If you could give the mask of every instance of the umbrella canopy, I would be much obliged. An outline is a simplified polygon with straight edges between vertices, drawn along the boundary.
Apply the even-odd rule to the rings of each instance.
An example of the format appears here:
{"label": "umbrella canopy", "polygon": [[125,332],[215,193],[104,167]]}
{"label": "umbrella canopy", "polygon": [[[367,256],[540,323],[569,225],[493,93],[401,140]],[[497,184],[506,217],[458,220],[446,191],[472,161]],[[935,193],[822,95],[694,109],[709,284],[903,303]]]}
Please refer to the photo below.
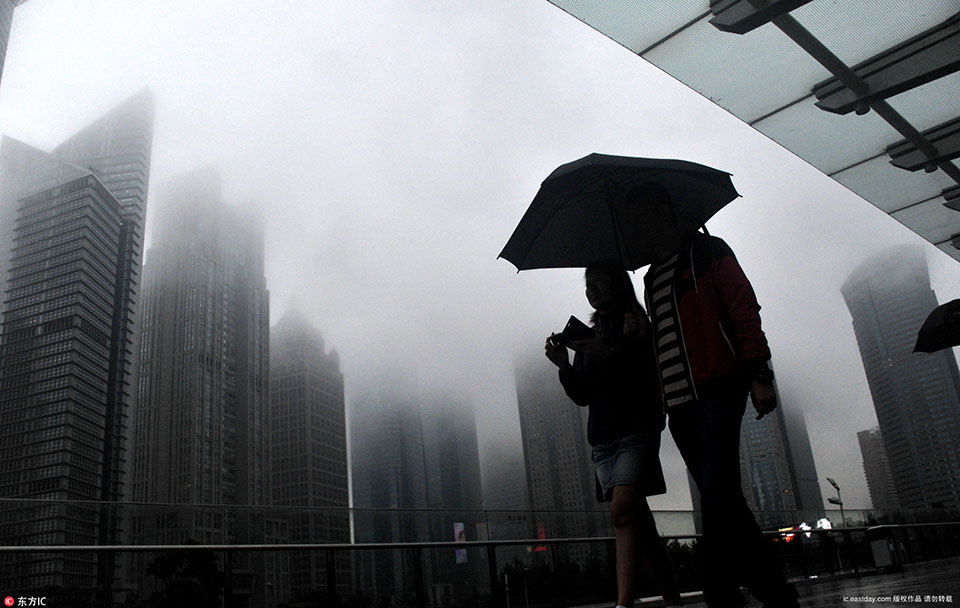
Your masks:
{"label": "umbrella canopy", "polygon": [[956,299],[937,307],[930,314],[924,322],[919,332],[914,352],[925,352],[930,353],[947,348],[960,345],[960,299]]}
{"label": "umbrella canopy", "polygon": [[[601,259],[619,260],[630,271],[651,263],[654,259],[652,246],[664,232],[670,230],[684,232],[696,230],[726,204],[739,196],[728,173],[689,161],[615,156],[594,153],[559,167],[548,176],[499,256],[511,262],[520,270],[539,268],[582,267]],[[652,220],[646,200],[628,195],[646,182],[658,183],[669,195],[673,218],[669,226]]]}

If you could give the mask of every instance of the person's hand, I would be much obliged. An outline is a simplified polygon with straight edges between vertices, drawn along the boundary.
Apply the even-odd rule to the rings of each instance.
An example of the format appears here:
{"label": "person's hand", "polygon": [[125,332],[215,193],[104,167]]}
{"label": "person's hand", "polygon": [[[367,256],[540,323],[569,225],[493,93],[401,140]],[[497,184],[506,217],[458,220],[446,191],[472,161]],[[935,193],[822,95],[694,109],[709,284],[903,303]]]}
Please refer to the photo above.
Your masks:
{"label": "person's hand", "polygon": [[637,337],[640,333],[640,323],[636,316],[632,313],[627,313],[624,315],[623,332],[626,337]]}
{"label": "person's hand", "polygon": [[754,380],[750,390],[754,406],[758,414],[756,419],[758,420],[767,414],[771,413],[777,406],[777,399],[773,384]]}
{"label": "person's hand", "polygon": [[595,355],[602,357],[610,355],[611,351],[610,347],[606,345],[601,337],[597,336],[598,337],[582,340],[573,340],[568,343],[569,348],[576,352]]}
{"label": "person's hand", "polygon": [[545,356],[560,369],[570,368],[569,358],[566,347],[558,344],[554,341],[554,337],[559,334],[551,334],[551,336],[547,338],[545,345]]}

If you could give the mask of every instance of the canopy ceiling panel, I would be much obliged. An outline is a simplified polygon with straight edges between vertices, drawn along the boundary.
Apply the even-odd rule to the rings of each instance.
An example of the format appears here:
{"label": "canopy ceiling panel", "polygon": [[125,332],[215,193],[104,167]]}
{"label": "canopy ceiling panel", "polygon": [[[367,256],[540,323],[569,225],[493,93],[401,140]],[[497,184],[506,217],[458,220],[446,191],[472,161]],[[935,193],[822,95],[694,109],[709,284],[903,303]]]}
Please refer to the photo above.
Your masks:
{"label": "canopy ceiling panel", "polygon": [[891,214],[896,219],[924,238],[932,242],[941,242],[949,240],[951,236],[949,224],[955,217],[957,212],[944,206],[944,197],[938,197],[932,200],[917,204]]}
{"label": "canopy ceiling panel", "polygon": [[[753,124],[755,128],[809,162],[814,166],[828,175],[881,154],[886,158],[885,148],[890,142],[890,134],[883,132],[886,125],[882,119],[873,112],[862,116],[852,115],[842,116],[825,112],[811,103],[794,105]],[[844,146],[824,146],[824,142],[833,139],[849,142]]]}
{"label": "canopy ceiling panel", "polygon": [[[809,82],[819,82],[830,77],[830,72],[821,66],[776,29],[759,29],[744,37],[718,32],[705,18],[646,53],[643,57],[669,74],[707,97],[748,123],[810,94]],[[784,79],[783,74],[792,74],[789,80]]]}
{"label": "canopy ceiling panel", "polygon": [[[960,107],[960,73],[955,73],[914,89],[907,91],[889,99],[890,105],[899,112],[919,130],[927,130],[949,120],[957,117],[958,107]],[[960,47],[956,50],[960,53]]]}
{"label": "canopy ceiling panel", "polygon": [[[928,131],[960,117],[960,0],[811,0],[788,12],[797,2],[774,0],[548,0],[555,5],[644,58],[762,132],[960,261],[960,252],[952,243],[960,243],[960,213],[944,206],[943,191],[960,184],[956,138],[939,139]],[[916,172],[890,165],[889,148],[906,140]],[[828,94],[844,97],[845,103],[825,103]],[[897,46],[909,42],[909,49],[898,51]],[[720,27],[745,33],[721,31]]]}
{"label": "canopy ceiling panel", "polygon": [[919,34],[951,17],[960,9],[955,2],[940,0],[882,0],[813,0],[794,11],[790,14],[805,27],[829,49],[848,65],[853,65],[865,60],[891,46],[893,42],[898,42]]}
{"label": "canopy ceiling panel", "polygon": [[891,213],[901,209],[908,205],[940,195],[942,190],[955,184],[950,178],[940,172],[926,175],[923,171],[907,172],[890,164],[887,156],[881,156],[832,175],[834,179],[887,213]]}

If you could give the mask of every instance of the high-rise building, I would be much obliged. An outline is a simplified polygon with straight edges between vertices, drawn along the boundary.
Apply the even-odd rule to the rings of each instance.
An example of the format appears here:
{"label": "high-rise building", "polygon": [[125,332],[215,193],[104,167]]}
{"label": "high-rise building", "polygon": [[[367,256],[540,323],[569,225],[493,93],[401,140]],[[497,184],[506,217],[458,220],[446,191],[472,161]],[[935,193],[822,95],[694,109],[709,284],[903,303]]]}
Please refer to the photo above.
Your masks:
{"label": "high-rise building", "polygon": [[[579,407],[568,398],[561,385],[555,367],[543,357],[518,365],[516,376],[517,400],[530,508],[536,512],[533,533],[546,538],[591,536],[595,529],[594,517],[586,513],[601,508],[596,501],[595,474],[589,454],[585,425],[586,408]],[[579,560],[589,556],[588,547],[576,546],[571,549],[570,558]]]}
{"label": "high-rise building", "polygon": [[[529,511],[529,494],[526,487],[526,473],[521,444],[506,441],[503,434],[484,445],[482,452],[481,469],[484,507],[487,517],[488,538],[497,540],[530,538],[533,519]],[[518,559],[522,560],[527,551],[525,546],[503,546],[498,549],[498,560],[505,564],[511,563]]]}
{"label": "high-rise building", "polygon": [[863,467],[873,508],[885,510],[899,510],[899,503],[893,481],[892,473],[880,429],[876,428],[861,431],[857,433],[863,462]]}
{"label": "high-rise building", "polygon": [[938,509],[960,510],[960,375],[954,355],[950,349],[929,354],[913,352],[919,330],[926,317],[937,305],[937,298],[931,288],[925,255],[919,247],[901,246],[885,250],[862,263],[849,277],[841,289],[853,321],[853,326],[887,454],[899,503],[902,508],[923,510]]}
{"label": "high-rise building", "polygon": [[527,510],[529,497],[526,487],[526,474],[521,445],[514,446],[501,443],[489,443],[484,448],[484,457],[481,466],[484,508],[489,510],[502,511],[520,511]]}
{"label": "high-rise building", "polygon": [[[0,366],[0,497],[100,501],[104,480],[105,435],[111,423],[107,407],[106,378],[112,362],[111,335],[116,286],[113,280],[119,265],[120,206],[93,174],[87,175],[21,199],[10,266]],[[110,521],[101,521],[97,509],[60,502],[10,510],[0,524],[0,544],[97,544]],[[47,556],[32,554],[0,566],[0,583],[4,588],[35,589],[50,585],[92,589],[97,583],[97,563],[92,557],[73,554],[52,560]]]}
{"label": "high-rise building", "polygon": [[[65,162],[49,153],[7,136],[3,136],[0,146],[0,293],[5,294],[7,289],[8,270],[12,255],[17,215],[21,199],[91,173],[89,169]],[[0,321],[6,308],[6,298],[0,298]]]}
{"label": "high-rise building", "polygon": [[2,81],[2,77],[4,62],[12,24],[14,9],[18,5],[22,4],[27,0],[0,0],[0,81]]}
{"label": "high-rise building", "polygon": [[[428,507],[435,510],[430,520],[432,541],[478,540],[486,533],[484,517],[477,431],[473,403],[462,398],[432,399],[424,406],[424,450],[426,463]],[[485,557],[481,551],[449,549],[429,552],[435,581],[431,594],[439,604],[468,602],[476,587],[482,583],[485,572],[481,567]]]}
{"label": "high-rise building", "polygon": [[778,391],[779,407],[758,421],[754,409],[749,402],[742,420],[740,440],[740,461],[741,487],[748,504],[757,515],[758,523],[767,528],[794,525],[802,521],[815,521],[823,512],[822,498],[817,483],[817,475],[802,413],[790,403],[783,403]]}
{"label": "high-rise building", "polygon": [[[36,441],[35,429],[57,441],[42,442],[41,448],[9,450],[0,468],[19,472],[19,481],[60,478],[56,485],[65,492],[40,492],[44,498],[116,501],[125,498],[127,420],[131,407],[132,346],[140,259],[138,246],[148,182],[153,119],[153,97],[146,91],[131,98],[48,154],[6,137],[0,155],[0,265],[4,323],[0,338],[0,364],[5,389],[0,394],[0,415],[23,424],[0,428],[0,446],[13,448]],[[79,507],[50,506],[34,519],[26,510],[18,515],[22,530],[40,529],[61,535],[68,542],[111,544],[120,542],[123,523],[116,508],[88,512]],[[117,573],[113,554],[101,554],[94,576],[88,576],[87,565],[48,562],[38,565],[45,581],[100,590],[107,598]],[[128,194],[99,159],[126,155],[131,139],[139,142],[135,164],[138,175],[137,216],[128,215]],[[0,491],[4,497],[36,497],[35,486],[11,482]],[[39,463],[64,465],[40,472],[30,470]],[[15,463],[27,452],[34,455],[29,462]]]}
{"label": "high-rise building", "polygon": [[[350,414],[351,460],[355,543],[424,542],[429,540],[429,522],[423,511],[428,506],[423,422],[419,404],[385,394],[365,397],[352,402]],[[409,551],[361,551],[356,554],[356,586],[365,593],[386,600],[407,589],[418,568]],[[424,572],[425,584],[430,585],[429,572]]]}
{"label": "high-rise building", "polygon": [[824,513],[824,505],[817,472],[809,437],[804,417],[801,409],[789,402],[781,405],[781,413],[788,442],[789,452],[791,459],[798,509],[803,520],[811,520],[815,516],[819,519]]}
{"label": "high-rise building", "polygon": [[[200,505],[267,505],[269,501],[268,399],[269,298],[264,279],[263,220],[258,212],[227,206],[222,197],[219,177],[213,170],[200,170],[174,179],[158,198],[155,239],[145,265],[135,432],[133,498],[138,501]],[[263,542],[267,522],[253,510],[178,508],[162,517],[139,517],[133,531],[135,542]],[[257,605],[267,605],[263,579],[252,574],[251,592]],[[255,563],[234,565],[234,575],[257,569]]]}
{"label": "high-rise building", "polygon": [[[350,543],[350,527],[344,394],[344,381],[336,351],[325,352],[323,337],[297,311],[287,313],[271,330],[270,363],[270,415],[272,486],[272,504],[299,507],[288,516],[290,543]],[[293,597],[303,596],[314,590],[326,590],[327,565],[325,552],[292,553],[289,558],[290,590]],[[340,595],[346,595],[352,588],[352,572],[350,556],[340,551],[334,564]]]}

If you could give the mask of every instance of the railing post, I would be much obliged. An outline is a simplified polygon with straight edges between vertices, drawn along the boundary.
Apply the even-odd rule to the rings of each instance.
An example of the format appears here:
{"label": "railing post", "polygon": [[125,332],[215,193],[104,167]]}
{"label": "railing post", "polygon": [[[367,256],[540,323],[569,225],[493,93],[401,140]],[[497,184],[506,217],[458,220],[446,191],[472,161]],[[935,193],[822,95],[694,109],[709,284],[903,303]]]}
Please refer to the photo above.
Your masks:
{"label": "railing post", "polygon": [[232,578],[232,552],[228,550],[224,552],[224,604],[226,608],[234,608]]}
{"label": "railing post", "polygon": [[842,532],[844,543],[848,546],[848,550],[852,564],[854,573],[859,573],[859,566],[852,535],[849,529],[844,528]]}
{"label": "railing post", "polygon": [[800,531],[794,535],[794,540],[796,541],[797,545],[796,551],[798,555],[800,563],[800,568],[804,578],[808,578],[809,574],[808,570],[808,566],[806,558],[806,553],[803,540],[804,536],[804,532]]}
{"label": "railing post", "polygon": [[562,607],[566,606],[566,582],[564,574],[561,570],[562,566],[560,558],[559,544],[555,543],[551,543],[551,554],[553,562],[554,596],[554,601],[553,605],[557,607]]}
{"label": "railing post", "polygon": [[426,597],[423,572],[422,557],[422,551],[420,546],[413,549],[414,555],[414,571],[416,595],[416,606],[419,608],[426,608]]}
{"label": "railing post", "polygon": [[327,600],[328,605],[335,608],[339,605],[339,600],[337,592],[337,579],[335,563],[335,551],[332,549],[325,549],[326,563]]}
{"label": "railing post", "polygon": [[495,607],[503,605],[501,598],[496,555],[496,547],[492,544],[486,545],[487,552],[488,566],[491,594],[491,605]]}

